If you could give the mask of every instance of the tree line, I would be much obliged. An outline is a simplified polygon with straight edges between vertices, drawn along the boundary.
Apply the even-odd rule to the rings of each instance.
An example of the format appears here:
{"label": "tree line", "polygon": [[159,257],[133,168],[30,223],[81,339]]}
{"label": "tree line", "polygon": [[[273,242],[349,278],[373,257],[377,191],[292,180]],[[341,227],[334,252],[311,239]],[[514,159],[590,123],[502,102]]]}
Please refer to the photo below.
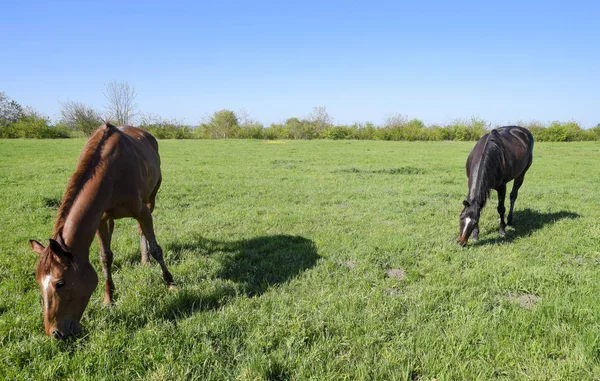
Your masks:
{"label": "tree line", "polygon": [[[266,126],[251,118],[244,109],[237,112],[225,109],[215,112],[196,126],[190,126],[173,119],[163,118],[157,115],[140,113],[135,102],[135,89],[127,83],[114,81],[107,84],[104,94],[107,103],[104,118],[99,111],[80,102],[69,101],[61,103],[61,119],[53,125],[49,118],[42,115],[30,107],[24,107],[0,91],[0,138],[65,138],[90,136],[97,127],[107,121],[120,125],[135,125],[148,131],[159,139],[266,139],[270,140],[285,139],[323,139],[340,140],[345,139],[366,140],[417,141],[476,141],[493,127],[485,120],[474,117],[441,125],[428,125],[416,118],[410,119],[402,115],[392,115],[379,126],[369,122],[349,125],[335,125],[324,106],[318,106],[305,118],[289,118],[283,122]],[[577,123],[572,121],[564,122],[554,121],[547,124],[534,121],[517,123],[529,129],[537,141],[585,141],[600,140],[600,123],[594,128],[584,129]]]}

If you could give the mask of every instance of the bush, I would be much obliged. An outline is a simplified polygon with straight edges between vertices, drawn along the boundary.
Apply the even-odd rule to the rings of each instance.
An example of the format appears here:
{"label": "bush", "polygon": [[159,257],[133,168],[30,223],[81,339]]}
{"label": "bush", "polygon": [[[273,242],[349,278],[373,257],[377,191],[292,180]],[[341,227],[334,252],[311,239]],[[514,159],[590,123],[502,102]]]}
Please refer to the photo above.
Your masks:
{"label": "bush", "polygon": [[446,128],[439,126],[435,125],[429,127],[428,136],[428,140],[433,141],[439,141],[452,140],[451,137],[452,135],[450,130]]}
{"label": "bush", "polygon": [[280,124],[272,124],[272,125],[265,129],[264,132],[264,136],[265,138],[270,140],[285,139],[289,139],[293,137],[291,137],[289,129],[284,126]]}
{"label": "bush", "polygon": [[578,124],[572,121],[564,123],[557,121],[553,121],[548,128],[537,129],[531,130],[537,140],[542,141],[565,142],[570,141],[587,140],[594,135],[584,130],[582,130]]}
{"label": "bush", "polygon": [[[244,110],[240,119],[233,111],[224,109],[216,112],[197,128],[193,128],[173,119],[165,119],[157,115],[147,114],[141,116],[141,123],[139,127],[151,133],[158,139],[224,139],[228,138],[247,139],[321,139],[340,140],[344,139],[410,141],[476,141],[489,131],[489,123],[477,117],[456,120],[444,126],[436,125],[427,126],[424,122],[416,118],[410,119],[403,115],[397,114],[388,117],[382,126],[377,126],[370,122],[350,125],[332,125],[331,118],[327,113],[325,107],[315,107],[312,114],[307,119],[289,118],[283,123],[271,125],[267,128],[249,117]],[[75,102],[63,103],[62,120],[55,126],[51,126],[48,118],[27,107],[22,107],[0,92],[0,138],[64,138],[89,136],[100,123],[98,113],[89,107]],[[515,123],[529,129],[538,142],[600,141],[600,123],[593,128],[586,130],[581,128],[577,122],[571,121],[566,122],[554,121],[547,126],[539,121]]]}
{"label": "bush", "polygon": [[264,139],[265,136],[264,131],[264,127],[260,124],[255,124],[243,125],[237,130],[235,138],[244,139]]}
{"label": "bush", "polygon": [[358,135],[357,131],[354,127],[344,126],[331,126],[326,129],[325,135],[325,139],[337,140],[350,139],[357,139]]}
{"label": "bush", "polygon": [[139,128],[146,130],[158,139],[193,139],[195,136],[193,128],[185,125],[178,120],[165,118],[155,114],[141,114],[141,121]]}
{"label": "bush", "polygon": [[169,123],[163,124],[141,125],[139,127],[147,131],[152,134],[155,138],[160,139],[194,139],[194,133],[191,127],[187,126],[173,124]]}
{"label": "bush", "polygon": [[364,140],[374,140],[375,138],[376,128],[374,124],[370,122],[368,122],[365,124],[355,123],[353,127],[355,128],[356,132],[357,139]]}
{"label": "bush", "polygon": [[449,133],[450,140],[461,141],[475,141],[479,139],[488,132],[487,126],[487,122],[481,119],[472,116],[469,120],[458,120],[447,126],[446,127]]}
{"label": "bush", "polygon": [[41,139],[64,138],[69,138],[70,136],[69,132],[64,128],[51,126],[47,117],[42,116],[33,111],[29,110],[17,121],[4,127],[0,128],[0,138],[30,138]]}

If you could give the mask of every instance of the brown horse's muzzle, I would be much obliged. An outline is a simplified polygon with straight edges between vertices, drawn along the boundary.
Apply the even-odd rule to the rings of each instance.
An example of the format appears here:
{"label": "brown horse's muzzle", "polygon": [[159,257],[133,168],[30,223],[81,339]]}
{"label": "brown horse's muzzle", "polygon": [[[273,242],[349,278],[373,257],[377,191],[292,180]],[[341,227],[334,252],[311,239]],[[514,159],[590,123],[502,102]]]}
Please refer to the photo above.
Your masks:
{"label": "brown horse's muzzle", "polygon": [[78,334],[82,331],[81,326],[78,322],[69,320],[68,320],[63,323],[63,330],[57,329],[51,329],[47,334],[58,340],[64,340],[70,337]]}
{"label": "brown horse's muzzle", "polygon": [[460,235],[457,241],[457,242],[461,247],[465,247],[467,245],[468,239],[467,237]]}

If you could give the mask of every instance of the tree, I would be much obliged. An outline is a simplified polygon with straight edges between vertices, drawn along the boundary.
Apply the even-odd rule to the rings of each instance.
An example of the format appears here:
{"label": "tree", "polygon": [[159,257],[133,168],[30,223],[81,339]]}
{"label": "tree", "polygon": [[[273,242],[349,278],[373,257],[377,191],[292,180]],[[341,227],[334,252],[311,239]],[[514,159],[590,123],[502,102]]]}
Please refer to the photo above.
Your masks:
{"label": "tree", "polygon": [[254,120],[246,109],[243,108],[238,110],[235,114],[237,118],[239,126],[241,127],[254,125],[259,123],[258,122]]}
{"label": "tree", "polygon": [[23,116],[23,107],[13,100],[8,97],[4,92],[0,92],[0,127],[4,127],[16,122]]}
{"label": "tree", "polygon": [[112,81],[106,84],[104,95],[107,102],[106,108],[108,113],[109,119],[120,125],[128,125],[132,124],[137,113],[137,106],[135,103],[136,95],[135,88],[124,81]]}
{"label": "tree", "polygon": [[224,109],[214,113],[210,121],[206,127],[208,133],[211,138],[220,138],[225,139],[229,137],[233,137],[239,128],[239,122],[237,117],[234,112],[229,110]]}
{"label": "tree", "polygon": [[82,131],[88,138],[96,129],[96,128],[102,124],[102,120],[98,111],[79,102],[69,101],[61,103],[62,108],[61,113],[61,122],[70,129],[76,131]]}
{"label": "tree", "polygon": [[309,116],[308,120],[315,125],[316,132],[318,136],[322,135],[322,134],[328,127],[332,125],[332,119],[328,113],[325,106],[315,106],[312,112]]}
{"label": "tree", "polygon": [[308,139],[312,138],[311,133],[312,135],[312,127],[310,122],[303,120],[302,121],[295,117],[291,117],[293,118],[288,118],[285,122],[285,126],[289,131],[290,136],[294,139]]}
{"label": "tree", "polygon": [[394,114],[389,116],[385,119],[384,126],[384,128],[399,128],[404,127],[408,123],[408,119],[406,115],[398,114]]}

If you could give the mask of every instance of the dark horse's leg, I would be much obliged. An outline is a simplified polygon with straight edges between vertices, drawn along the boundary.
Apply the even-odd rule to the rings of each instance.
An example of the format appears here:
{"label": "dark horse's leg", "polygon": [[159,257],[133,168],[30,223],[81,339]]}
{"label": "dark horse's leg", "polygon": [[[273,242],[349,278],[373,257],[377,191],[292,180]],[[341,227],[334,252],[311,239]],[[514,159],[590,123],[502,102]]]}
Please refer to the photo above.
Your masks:
{"label": "dark horse's leg", "polygon": [[499,234],[501,237],[505,237],[505,229],[506,225],[504,219],[505,211],[506,211],[505,207],[506,185],[505,183],[496,189],[498,194],[498,203],[497,210],[499,214],[500,223],[500,227]]}
{"label": "dark horse's leg", "polygon": [[102,270],[105,278],[104,293],[104,304],[109,304],[113,302],[114,286],[111,269],[113,261],[113,253],[110,248],[111,239],[114,228],[114,220],[110,219],[103,219],[99,224],[97,231],[97,235],[100,246],[100,254],[102,265]]}
{"label": "dark horse's leg", "polygon": [[144,204],[140,213],[136,218],[142,231],[143,238],[141,238],[142,242],[146,241],[151,255],[160,264],[162,271],[164,280],[170,288],[175,287],[175,284],[173,278],[164,261],[162,248],[159,245],[156,240],[153,227],[153,220],[150,209]]}
{"label": "dark horse's leg", "polygon": [[507,220],[508,224],[508,226],[513,226],[513,211],[515,202],[518,196],[518,191],[521,186],[523,183],[525,174],[523,172],[523,174],[516,178],[515,178],[512,190],[510,194],[510,208]]}
{"label": "dark horse's leg", "polygon": [[479,227],[480,226],[476,225],[473,230],[471,234],[471,239],[473,240],[477,240],[478,238],[479,231]]}

